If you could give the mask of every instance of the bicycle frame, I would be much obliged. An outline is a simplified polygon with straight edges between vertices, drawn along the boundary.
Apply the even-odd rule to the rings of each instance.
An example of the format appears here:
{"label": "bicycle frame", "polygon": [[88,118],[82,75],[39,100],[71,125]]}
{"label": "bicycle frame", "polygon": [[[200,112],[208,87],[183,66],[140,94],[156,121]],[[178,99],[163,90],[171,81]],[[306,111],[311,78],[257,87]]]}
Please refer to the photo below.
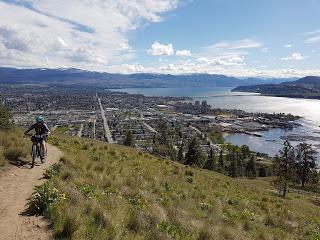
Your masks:
{"label": "bicycle frame", "polygon": [[36,158],[40,158],[43,164],[46,157],[47,153],[45,152],[42,153],[42,151],[44,151],[41,146],[42,140],[43,142],[42,138],[36,135],[32,135],[32,137],[31,139],[33,144],[32,145],[31,153],[32,157],[31,169],[32,168],[34,167]]}

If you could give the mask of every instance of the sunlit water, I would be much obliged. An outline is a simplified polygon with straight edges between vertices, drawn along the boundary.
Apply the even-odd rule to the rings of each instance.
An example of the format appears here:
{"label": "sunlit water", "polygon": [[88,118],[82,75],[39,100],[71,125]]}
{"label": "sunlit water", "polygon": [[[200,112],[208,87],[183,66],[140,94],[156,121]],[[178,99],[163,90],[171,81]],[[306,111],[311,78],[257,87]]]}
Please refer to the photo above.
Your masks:
{"label": "sunlit water", "polygon": [[[294,133],[295,134],[308,135],[316,137],[320,137],[320,100],[306,99],[299,99],[276,97],[261,96],[256,94],[240,93],[231,92],[231,88],[129,88],[127,89],[118,89],[115,91],[119,91],[138,94],[143,94],[147,96],[185,96],[194,98],[196,100],[206,100],[213,108],[239,109],[251,112],[284,113],[298,115],[304,118],[300,121],[304,127],[297,128],[291,131],[287,131],[279,129],[271,130],[267,132],[261,132],[264,136],[260,138],[241,134],[235,134],[227,136],[226,140],[234,144],[239,145],[246,144],[254,151],[266,153],[273,156],[279,152],[283,142],[281,136]],[[319,146],[320,141],[308,141]]]}

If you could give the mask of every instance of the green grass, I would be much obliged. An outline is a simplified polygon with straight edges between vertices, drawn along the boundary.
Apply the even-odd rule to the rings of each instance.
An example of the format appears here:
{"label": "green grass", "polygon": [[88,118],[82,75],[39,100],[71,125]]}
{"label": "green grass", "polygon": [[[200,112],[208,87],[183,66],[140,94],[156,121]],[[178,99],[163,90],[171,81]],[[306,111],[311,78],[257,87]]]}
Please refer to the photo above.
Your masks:
{"label": "green grass", "polygon": [[268,178],[252,180],[246,179],[233,179],[218,173],[189,167],[171,161],[160,159],[134,149],[92,141],[83,140],[64,136],[51,137],[51,142],[62,150],[65,154],[58,166],[48,171],[50,175],[47,185],[39,190],[43,196],[54,196],[55,201],[48,202],[48,198],[39,198],[48,205],[42,208],[51,220],[56,239],[238,239],[320,239],[320,224],[318,199],[314,196],[299,195],[295,193],[289,193],[289,197],[285,199],[278,196],[270,183],[272,179]]}

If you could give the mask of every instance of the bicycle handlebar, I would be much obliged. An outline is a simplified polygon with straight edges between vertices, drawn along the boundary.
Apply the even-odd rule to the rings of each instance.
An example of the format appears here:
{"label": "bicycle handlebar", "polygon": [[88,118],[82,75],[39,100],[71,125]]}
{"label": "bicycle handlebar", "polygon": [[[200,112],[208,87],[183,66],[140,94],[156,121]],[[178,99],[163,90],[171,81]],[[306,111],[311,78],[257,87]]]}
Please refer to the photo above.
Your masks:
{"label": "bicycle handlebar", "polygon": [[[38,135],[36,134],[28,133],[24,133],[24,135],[32,137],[33,136]],[[46,133],[44,134],[40,134],[43,135],[48,136],[49,134],[50,133]]]}

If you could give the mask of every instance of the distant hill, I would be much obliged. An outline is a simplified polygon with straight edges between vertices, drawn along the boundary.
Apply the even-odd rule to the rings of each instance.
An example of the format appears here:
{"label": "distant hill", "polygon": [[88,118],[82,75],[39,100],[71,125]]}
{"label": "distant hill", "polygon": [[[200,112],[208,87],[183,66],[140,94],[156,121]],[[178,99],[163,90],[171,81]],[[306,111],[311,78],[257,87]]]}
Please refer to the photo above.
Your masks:
{"label": "distant hill", "polygon": [[295,81],[288,82],[284,82],[279,84],[262,84],[246,86],[240,86],[233,89],[232,91],[237,92],[251,92],[260,93],[264,95],[277,96],[282,97],[305,98],[316,99],[320,99],[320,77],[316,76],[309,76],[302,78]]}
{"label": "distant hill", "polygon": [[271,79],[251,78],[247,78],[243,79],[214,74],[194,74],[182,75],[160,74],[145,73],[127,74],[121,74],[86,71],[72,68],[68,69],[20,69],[0,67],[0,84],[37,84],[67,86],[77,86],[115,88],[144,87],[226,87],[235,87],[243,85],[249,85],[261,83],[278,83],[296,80],[292,79],[275,78]]}

